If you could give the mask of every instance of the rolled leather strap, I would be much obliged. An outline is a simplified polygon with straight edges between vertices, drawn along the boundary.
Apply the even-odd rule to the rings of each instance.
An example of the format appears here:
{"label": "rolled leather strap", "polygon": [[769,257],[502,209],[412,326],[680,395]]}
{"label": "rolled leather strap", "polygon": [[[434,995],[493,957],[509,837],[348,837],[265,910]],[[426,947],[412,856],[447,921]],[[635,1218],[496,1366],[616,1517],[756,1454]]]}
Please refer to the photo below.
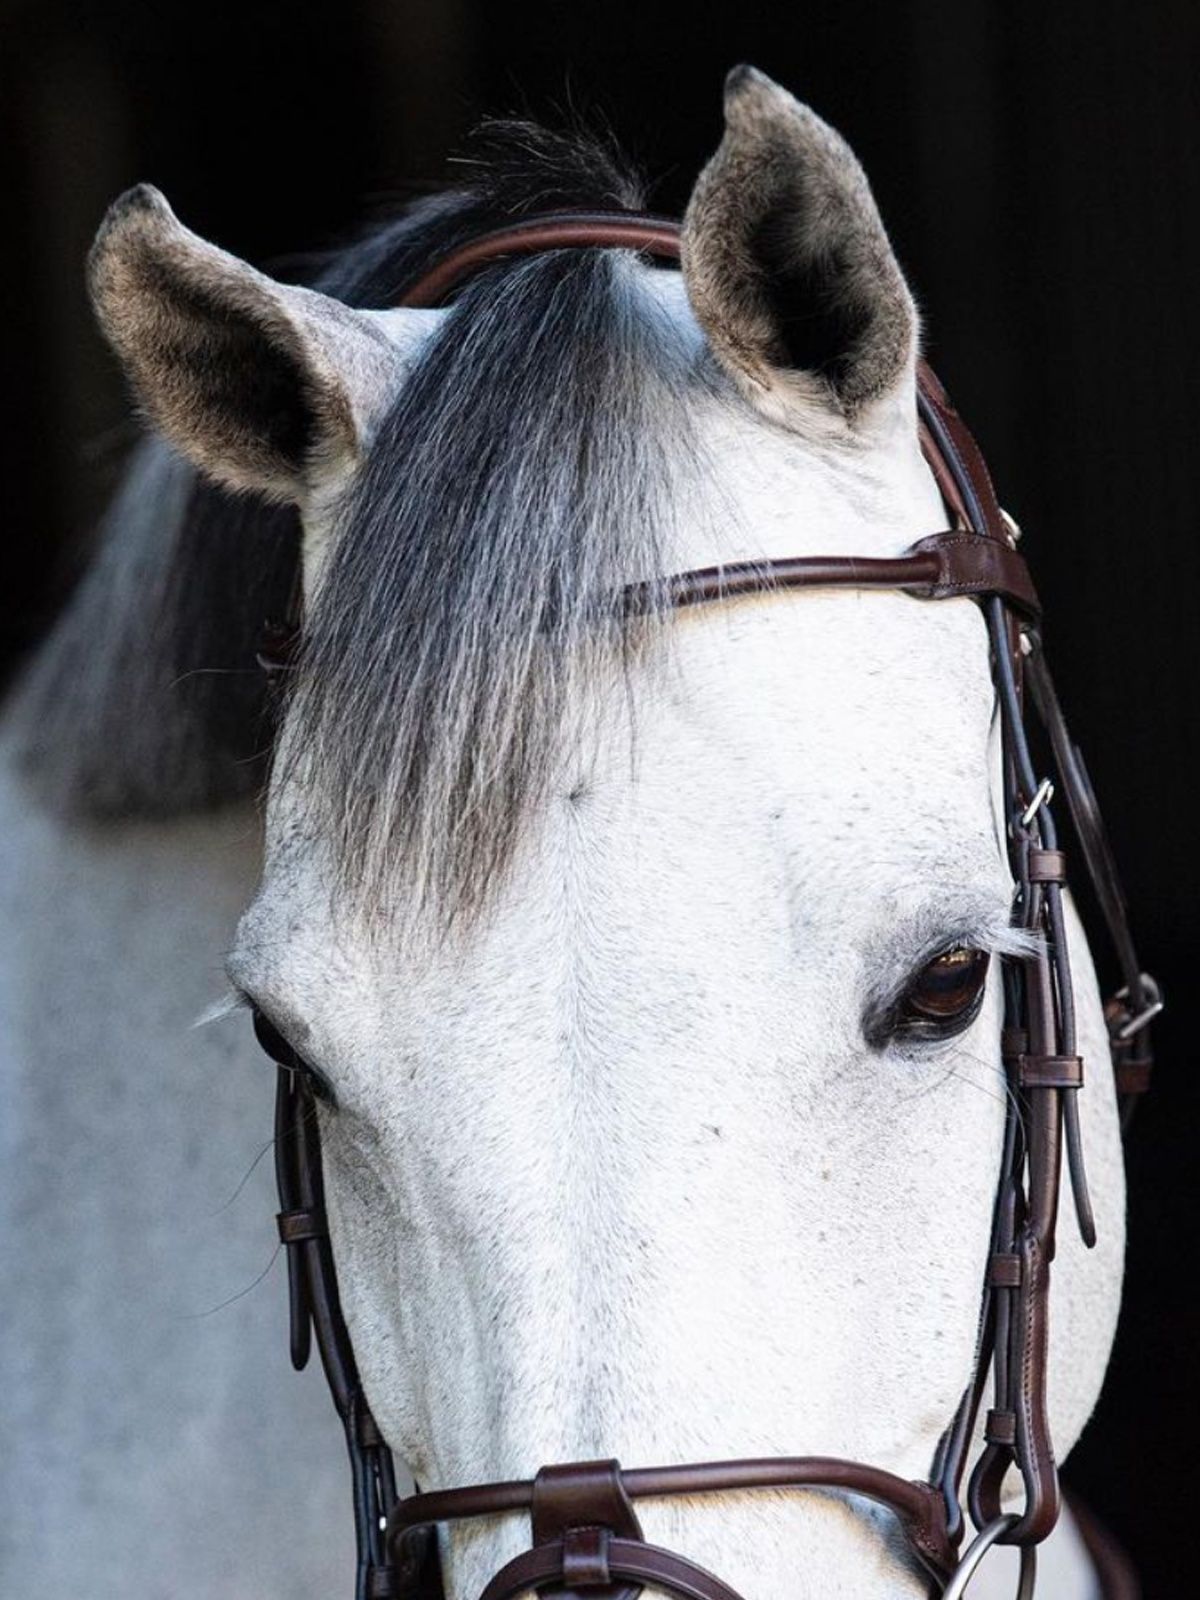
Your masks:
{"label": "rolled leather strap", "polygon": [[[891,1510],[899,1520],[911,1548],[923,1566],[943,1582],[955,1566],[955,1548],[947,1529],[947,1504],[941,1492],[924,1482],[907,1480],[878,1467],[826,1457],[778,1457],[640,1468],[619,1471],[620,1484],[629,1499],[772,1488],[819,1488],[840,1490],[875,1501]],[[396,1565],[411,1530],[439,1523],[531,1509],[536,1484],[517,1480],[413,1494],[396,1502],[387,1521],[386,1543]],[[557,1467],[549,1470],[560,1477],[572,1469]],[[554,1523],[542,1520],[538,1526],[548,1531]],[[590,1471],[610,1464],[586,1463]]]}
{"label": "rolled leather strap", "polygon": [[632,613],[650,609],[660,599],[674,609],[773,593],[784,589],[829,587],[903,591],[925,600],[997,595],[1029,617],[1040,615],[1040,604],[1028,567],[1017,551],[980,535],[944,530],[921,539],[904,554],[892,558],[833,556],[792,557],[695,569],[652,584],[633,584],[626,589],[626,604]]}
{"label": "rolled leather strap", "polygon": [[565,248],[627,248],[671,261],[679,259],[681,230],[678,221],[633,213],[580,211],[548,213],[481,234],[446,255],[405,289],[398,302],[408,308],[435,308],[475,270],[501,259]]}

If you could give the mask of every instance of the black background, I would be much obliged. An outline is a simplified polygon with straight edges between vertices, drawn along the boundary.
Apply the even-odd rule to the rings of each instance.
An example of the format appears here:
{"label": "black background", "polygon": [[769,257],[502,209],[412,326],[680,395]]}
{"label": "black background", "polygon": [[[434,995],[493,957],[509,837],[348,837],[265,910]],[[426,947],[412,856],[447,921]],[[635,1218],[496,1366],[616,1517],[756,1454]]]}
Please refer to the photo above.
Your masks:
{"label": "black background", "polygon": [[437,183],[449,151],[478,114],[597,107],[655,176],[659,207],[677,209],[720,133],[720,81],[743,58],[773,74],[843,130],[861,156],[927,321],[930,356],[985,449],[1005,502],[1021,523],[1048,612],[1050,654],[1114,833],[1147,962],[1161,976],[1171,1005],[1159,1031],[1159,1080],[1129,1139],[1131,1233],[1126,1303],[1108,1387],[1068,1475],[1134,1553],[1150,1598],[1195,1592],[1197,1319],[1192,1304],[1197,1214],[1193,1133],[1200,1101],[1193,1061],[1194,952],[1198,525],[1196,511],[1197,423],[1200,7],[1192,3],[1066,5],[927,0],[866,4],[485,4],[480,0],[360,1],[325,7],[243,0],[185,6],[109,3],[8,5],[0,41],[0,172],[7,224],[0,259],[3,328],[5,553],[0,646],[9,665],[35,640],[74,569],[127,433],[120,382],[90,323],[82,291],[81,257],[108,200],[135,179],[158,183],[190,226],[259,262],[335,239],[382,196]]}

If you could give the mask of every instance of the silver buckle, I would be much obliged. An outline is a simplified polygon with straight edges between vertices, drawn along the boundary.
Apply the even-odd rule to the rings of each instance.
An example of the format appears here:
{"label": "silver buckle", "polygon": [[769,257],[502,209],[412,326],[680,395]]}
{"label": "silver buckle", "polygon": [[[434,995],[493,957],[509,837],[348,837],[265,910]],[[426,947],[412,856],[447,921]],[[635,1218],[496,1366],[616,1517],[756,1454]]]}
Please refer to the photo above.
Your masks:
{"label": "silver buckle", "polygon": [[1043,777],[1029,805],[1021,816],[1022,825],[1029,828],[1040,809],[1052,798],[1055,791],[1053,781]]}
{"label": "silver buckle", "polygon": [[[1165,1003],[1162,998],[1160,988],[1156,980],[1146,972],[1139,974],[1139,988],[1142,996],[1149,996],[1140,1010],[1126,1021],[1116,1032],[1115,1038],[1123,1042],[1132,1038],[1146,1026],[1149,1022],[1163,1011]],[[1119,1001],[1127,1001],[1130,997],[1130,986],[1126,985],[1117,992],[1115,998]]]}

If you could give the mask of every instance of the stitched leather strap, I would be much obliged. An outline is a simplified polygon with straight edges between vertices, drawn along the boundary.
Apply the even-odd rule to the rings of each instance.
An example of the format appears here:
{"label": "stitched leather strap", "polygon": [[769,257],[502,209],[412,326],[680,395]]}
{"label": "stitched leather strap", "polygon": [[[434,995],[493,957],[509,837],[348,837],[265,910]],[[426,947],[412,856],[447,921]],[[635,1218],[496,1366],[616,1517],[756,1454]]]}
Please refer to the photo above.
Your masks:
{"label": "stitched leather strap", "polygon": [[[614,1463],[584,1463],[585,1471],[618,1470],[620,1485],[628,1499],[775,1488],[819,1488],[840,1490],[865,1497],[894,1511],[916,1556],[930,1572],[944,1578],[954,1565],[954,1547],[947,1533],[944,1503],[941,1494],[926,1483],[909,1481],[871,1465],[823,1457],[779,1457],[619,1470]],[[555,1473],[570,1478],[579,1468],[548,1468],[534,1481],[519,1480],[427,1492],[398,1500],[388,1519],[386,1542],[393,1559],[408,1532],[415,1527],[532,1509],[538,1484]],[[585,1521],[590,1500],[579,1495]]]}
{"label": "stitched leather strap", "polygon": [[411,308],[434,308],[478,268],[507,257],[533,254],[563,248],[628,248],[666,260],[679,259],[681,231],[678,221],[632,213],[566,211],[543,214],[479,235],[445,256],[403,291],[398,303]]}
{"label": "stitched leather strap", "polygon": [[647,608],[660,594],[671,607],[683,608],[794,588],[841,587],[907,592],[924,600],[996,594],[1025,616],[1040,616],[1040,603],[1027,565],[1015,549],[983,536],[951,530],[932,534],[915,543],[905,555],[893,558],[834,556],[795,557],[694,569],[653,584],[632,585],[626,592],[631,611]]}

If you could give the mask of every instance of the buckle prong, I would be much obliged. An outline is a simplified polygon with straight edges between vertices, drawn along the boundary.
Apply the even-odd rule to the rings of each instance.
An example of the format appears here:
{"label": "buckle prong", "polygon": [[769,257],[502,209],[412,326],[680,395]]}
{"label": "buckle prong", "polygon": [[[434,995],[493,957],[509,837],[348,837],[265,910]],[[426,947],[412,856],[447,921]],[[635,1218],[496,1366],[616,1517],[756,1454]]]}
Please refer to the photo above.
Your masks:
{"label": "buckle prong", "polygon": [[[1128,1019],[1116,1032],[1115,1037],[1121,1041],[1128,1041],[1144,1028],[1149,1022],[1163,1011],[1165,1003],[1162,998],[1160,986],[1150,974],[1143,972],[1138,977],[1139,996],[1144,1002],[1141,1009]],[[1129,1000],[1132,986],[1126,985],[1117,992],[1115,998],[1119,1001]]]}
{"label": "buckle prong", "polygon": [[1048,777],[1042,779],[1033,797],[1021,818],[1022,825],[1027,828],[1031,825],[1041,808],[1051,800],[1055,791],[1053,781]]}

